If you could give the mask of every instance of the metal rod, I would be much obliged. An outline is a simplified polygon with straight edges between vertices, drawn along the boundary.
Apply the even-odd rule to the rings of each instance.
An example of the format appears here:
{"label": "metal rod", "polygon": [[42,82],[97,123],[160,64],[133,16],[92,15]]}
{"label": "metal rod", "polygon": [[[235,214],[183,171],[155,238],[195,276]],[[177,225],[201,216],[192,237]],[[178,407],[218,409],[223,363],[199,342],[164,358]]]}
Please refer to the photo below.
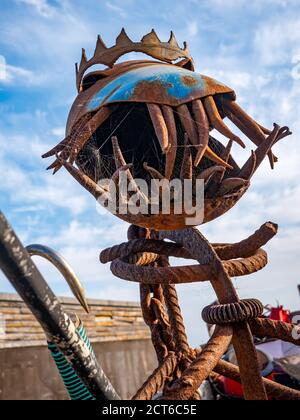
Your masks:
{"label": "metal rod", "polygon": [[60,351],[62,352],[91,393],[98,400],[116,400],[120,399],[107,377],[98,363],[96,359],[80,336],[75,326],[63,309],[61,305],[30,257],[28,253],[13,230],[8,223],[2,212],[0,210],[0,267],[40,324],[45,332],[48,340],[56,344]]}

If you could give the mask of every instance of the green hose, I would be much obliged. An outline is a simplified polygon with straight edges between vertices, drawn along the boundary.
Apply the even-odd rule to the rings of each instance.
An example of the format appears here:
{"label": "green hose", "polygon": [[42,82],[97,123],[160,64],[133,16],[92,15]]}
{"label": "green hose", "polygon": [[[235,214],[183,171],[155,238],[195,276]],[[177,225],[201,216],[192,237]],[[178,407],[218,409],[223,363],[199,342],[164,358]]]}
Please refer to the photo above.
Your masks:
{"label": "green hose", "polygon": [[[67,390],[71,400],[96,400],[94,398],[78,376],[73,369],[71,365],[59,350],[55,344],[48,342],[48,348],[55,363],[62,379]],[[91,344],[87,336],[86,331],[82,323],[77,330],[79,334],[92,353],[93,351]]]}

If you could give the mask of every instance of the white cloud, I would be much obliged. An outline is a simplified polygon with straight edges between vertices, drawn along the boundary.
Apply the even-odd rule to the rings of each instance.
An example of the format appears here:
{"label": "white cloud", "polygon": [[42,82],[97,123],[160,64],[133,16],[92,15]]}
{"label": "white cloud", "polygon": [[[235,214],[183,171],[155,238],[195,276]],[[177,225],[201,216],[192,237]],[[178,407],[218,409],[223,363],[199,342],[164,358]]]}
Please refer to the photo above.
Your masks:
{"label": "white cloud", "polygon": [[24,68],[6,64],[5,69],[4,76],[0,78],[0,83],[3,83],[5,85],[24,86],[28,87],[39,86],[47,81],[47,78],[45,74],[36,74],[32,71]]}
{"label": "white cloud", "polygon": [[187,27],[188,35],[192,37],[195,37],[198,33],[199,29],[198,27],[198,23],[195,21],[191,21],[188,25]]}
{"label": "white cloud", "polygon": [[106,7],[110,10],[118,14],[120,17],[125,18],[127,17],[127,14],[122,7],[110,1],[107,1],[105,4]]}
{"label": "white cloud", "polygon": [[256,31],[254,42],[255,47],[260,56],[262,63],[266,65],[291,65],[295,56],[299,56],[300,52],[300,17],[288,13],[287,15],[283,15],[279,17],[271,17],[259,25]]}
{"label": "white cloud", "polygon": [[65,135],[65,127],[56,127],[51,130],[51,132],[54,136],[63,138]]}
{"label": "white cloud", "polygon": [[18,3],[23,4],[30,6],[31,6],[42,16],[46,18],[48,18],[53,17],[55,13],[55,9],[48,4],[47,0],[16,0]]}

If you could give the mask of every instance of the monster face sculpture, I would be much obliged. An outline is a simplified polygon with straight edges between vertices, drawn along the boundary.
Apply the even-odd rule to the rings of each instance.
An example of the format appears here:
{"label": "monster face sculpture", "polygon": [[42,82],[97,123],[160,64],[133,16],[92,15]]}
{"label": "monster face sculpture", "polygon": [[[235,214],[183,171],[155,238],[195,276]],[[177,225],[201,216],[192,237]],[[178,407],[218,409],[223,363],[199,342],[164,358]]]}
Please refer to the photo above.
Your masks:
{"label": "monster face sculpture", "polygon": [[[99,185],[99,181],[106,178],[117,181],[121,171],[125,171],[129,180],[142,179],[149,183],[154,178],[159,180],[190,179],[196,185],[197,178],[204,180],[204,223],[219,217],[233,207],[248,189],[251,178],[264,158],[268,155],[272,169],[277,159],[270,150],[276,142],[290,134],[288,128],[275,125],[273,131],[264,128],[243,111],[235,101],[236,97],[232,89],[209,77],[196,73],[186,43],[183,49],[179,47],[172,32],[169,42],[161,42],[153,30],[139,42],[132,42],[123,29],[117,39],[115,47],[107,48],[99,36],[94,55],[89,61],[83,49],[81,63],[76,68],[78,95],[71,109],[66,130],[66,138],[42,157],[57,156],[55,161],[48,169],[58,171],[63,165],[76,180],[96,198],[110,199],[108,188]],[[151,214],[123,214],[117,211],[117,215],[124,220],[140,226],[159,230],[184,228],[186,224],[186,214],[174,214],[176,197],[172,199],[170,214]],[[243,141],[231,131],[224,121],[226,117],[258,147],[241,169],[230,155],[233,141],[245,148]],[[121,56],[131,52],[141,52],[156,60],[117,62]],[[229,140],[225,146],[209,134],[214,128]],[[94,64],[109,66],[103,70],[86,73]],[[151,206],[151,198],[145,197],[137,186],[135,192]],[[122,196],[122,200],[127,201],[130,197]],[[118,209],[123,204],[119,200]]]}

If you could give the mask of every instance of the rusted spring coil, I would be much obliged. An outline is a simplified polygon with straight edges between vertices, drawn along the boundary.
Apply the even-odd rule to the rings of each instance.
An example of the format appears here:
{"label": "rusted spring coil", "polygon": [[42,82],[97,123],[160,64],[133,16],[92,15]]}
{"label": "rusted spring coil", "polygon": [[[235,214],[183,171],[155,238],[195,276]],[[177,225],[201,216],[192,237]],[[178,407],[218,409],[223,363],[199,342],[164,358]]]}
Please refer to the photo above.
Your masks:
{"label": "rusted spring coil", "polygon": [[202,313],[202,317],[205,322],[209,324],[215,324],[220,325],[232,323],[244,322],[260,317],[263,313],[264,308],[262,304],[259,300],[253,299],[247,299],[237,302],[228,304],[220,305],[210,305],[203,309]]}

